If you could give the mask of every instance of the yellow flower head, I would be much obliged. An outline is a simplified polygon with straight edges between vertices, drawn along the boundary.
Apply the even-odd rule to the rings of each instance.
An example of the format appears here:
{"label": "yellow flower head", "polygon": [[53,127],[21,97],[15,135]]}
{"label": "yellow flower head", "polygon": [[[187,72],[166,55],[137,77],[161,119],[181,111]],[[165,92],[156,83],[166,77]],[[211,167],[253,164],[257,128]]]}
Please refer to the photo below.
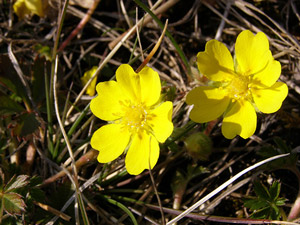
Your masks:
{"label": "yellow flower head", "polygon": [[90,107],[94,115],[103,120],[110,121],[110,123],[99,128],[93,135],[91,139],[91,146],[95,149],[99,151],[98,160],[101,163],[107,163],[117,158],[127,149],[128,149],[125,161],[126,168],[129,173],[135,175],[139,174],[145,169],[149,169],[149,164],[153,168],[157,161],[159,156],[159,142],[162,143],[170,136],[173,130],[173,125],[171,121],[172,113],[172,103],[168,101],[160,104],[161,85],[158,73],[148,67],[143,68],[139,73],[135,73],[131,66],[124,64],[116,70],[116,81],[101,82],[96,87],[98,96],[92,99]]}
{"label": "yellow flower head", "polygon": [[[94,74],[96,71],[98,67],[97,66],[93,66],[92,69],[89,70],[85,72],[83,77],[81,77],[81,81],[83,86],[87,85],[86,84],[89,80]],[[97,75],[91,82],[87,88],[86,90],[86,94],[88,94],[90,96],[94,96],[95,94],[95,90],[97,79]]]}
{"label": "yellow flower head", "polygon": [[203,86],[197,87],[187,94],[186,100],[187,104],[194,105],[189,117],[195,122],[204,123],[215,119],[223,114],[222,133],[226,138],[231,139],[238,135],[245,139],[254,134],[257,121],[256,110],[265,113],[273,113],[280,109],[283,101],[286,98],[288,91],[287,85],[281,82],[276,82],[281,74],[281,66],[279,62],[274,59],[269,48],[269,43],[265,34],[260,32],[254,36],[248,29],[239,34],[236,41],[235,48],[235,58],[233,59],[229,51],[224,44],[216,40],[211,40],[206,43],[205,52],[199,52],[197,56],[198,70],[213,82],[211,86]]}
{"label": "yellow flower head", "polygon": [[14,10],[17,15],[20,19],[22,19],[27,15],[35,14],[41,17],[44,17],[45,15],[45,10],[48,4],[46,0],[18,0],[14,3],[13,8]]}

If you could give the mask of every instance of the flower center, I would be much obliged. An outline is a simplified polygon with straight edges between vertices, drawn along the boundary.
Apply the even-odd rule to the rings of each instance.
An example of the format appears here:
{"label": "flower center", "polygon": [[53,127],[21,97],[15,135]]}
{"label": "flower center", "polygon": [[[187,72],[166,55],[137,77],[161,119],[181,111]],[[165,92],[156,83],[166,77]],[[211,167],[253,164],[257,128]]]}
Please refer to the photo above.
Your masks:
{"label": "flower center", "polygon": [[226,87],[230,97],[236,100],[249,98],[250,94],[250,88],[251,90],[249,83],[250,85],[249,77],[247,76],[237,75],[232,79]]}
{"label": "flower center", "polygon": [[149,116],[148,112],[147,111],[147,107],[143,104],[130,104],[125,106],[124,107],[125,113],[122,119],[122,122],[126,128],[128,128],[130,132],[137,132],[141,130],[141,129],[145,129],[147,124],[147,120]]}

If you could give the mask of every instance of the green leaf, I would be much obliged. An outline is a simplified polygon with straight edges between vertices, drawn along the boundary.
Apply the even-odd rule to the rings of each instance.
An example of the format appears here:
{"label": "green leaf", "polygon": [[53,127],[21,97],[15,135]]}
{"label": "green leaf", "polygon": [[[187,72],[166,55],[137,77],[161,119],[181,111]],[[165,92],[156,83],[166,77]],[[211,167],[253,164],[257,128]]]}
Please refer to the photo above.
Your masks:
{"label": "green leaf", "polygon": [[268,200],[270,199],[270,195],[266,187],[262,184],[258,182],[254,182],[254,190],[256,194],[258,197],[263,199]]}
{"label": "green leaf", "polygon": [[14,83],[10,80],[6,78],[1,76],[0,79],[0,84],[1,84],[10,90],[11,92],[16,93],[18,92],[15,83]]}
{"label": "green leaf", "polygon": [[244,205],[244,206],[251,209],[252,211],[262,209],[260,208],[264,208],[268,206],[268,203],[264,200],[253,199],[249,200],[245,200]]}
{"label": "green leaf", "polygon": [[12,92],[23,99],[23,101],[27,101],[28,97],[26,92],[24,86],[20,80],[19,76],[18,76],[12,63],[8,56],[4,54],[0,54],[0,72],[1,76],[0,83]]}
{"label": "green leaf", "polygon": [[279,182],[277,181],[273,182],[273,183],[269,190],[270,196],[272,200],[276,200],[278,197],[280,193],[281,186]]}
{"label": "green leaf", "polygon": [[277,146],[275,147],[270,145],[268,146],[263,147],[259,150],[258,155],[262,156],[264,158],[268,158],[277,155],[285,153],[290,153],[290,155],[286,157],[272,161],[267,164],[262,166],[261,169],[266,170],[272,170],[280,168],[280,169],[285,168],[289,168],[296,165],[298,157],[297,156],[296,152],[293,152],[291,148],[290,149],[282,139],[278,137],[274,137],[273,141],[274,141]]}
{"label": "green leaf", "polygon": [[278,198],[275,202],[275,203],[277,206],[281,206],[285,205],[286,199],[284,198]]}
{"label": "green leaf", "polygon": [[29,183],[29,179],[28,181],[29,176],[25,175],[19,175],[18,177],[14,177],[9,181],[5,187],[5,189],[4,189],[6,193],[9,192],[15,191],[16,189],[21,188],[25,186]]}
{"label": "green leaf", "polygon": [[19,137],[25,137],[35,132],[38,128],[40,124],[37,120],[37,119],[34,113],[26,113],[19,117],[19,121],[17,125],[14,130],[15,135],[16,135]]}
{"label": "green leaf", "polygon": [[265,208],[264,208],[260,210],[255,211],[250,217],[252,218],[259,219],[265,219],[269,217],[269,208],[267,207]]}
{"label": "green leaf", "polygon": [[0,97],[0,115],[9,115],[11,114],[23,112],[25,109],[18,103],[9,98],[8,96],[3,95],[1,96]]}
{"label": "green leaf", "polygon": [[22,211],[25,211],[25,206],[26,206],[22,198],[22,196],[16,193],[10,192],[12,193],[4,193],[2,198],[4,209],[8,214],[13,215],[20,215]]}

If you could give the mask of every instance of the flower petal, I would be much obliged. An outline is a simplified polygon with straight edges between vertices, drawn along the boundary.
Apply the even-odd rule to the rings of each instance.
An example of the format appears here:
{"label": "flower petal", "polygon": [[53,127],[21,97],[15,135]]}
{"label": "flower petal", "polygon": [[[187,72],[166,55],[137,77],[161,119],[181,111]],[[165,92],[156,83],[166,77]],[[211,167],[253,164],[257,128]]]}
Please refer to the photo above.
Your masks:
{"label": "flower petal", "polygon": [[253,135],[256,129],[257,120],[257,116],[254,108],[250,102],[246,101],[235,101],[230,108],[229,111],[225,113],[222,125],[222,134],[223,134],[225,138],[231,139],[238,135],[245,139],[246,139]]}
{"label": "flower petal", "polygon": [[252,91],[252,95],[255,103],[257,107],[261,112],[266,113],[273,113],[280,109],[281,106],[283,101],[286,97],[288,93],[288,88],[286,84],[281,82],[276,82],[272,87],[263,89],[253,89]]}
{"label": "flower petal", "polygon": [[19,19],[23,19],[25,16],[30,14],[32,12],[26,7],[25,0],[18,0],[14,3],[13,8],[15,13],[16,13],[19,18]]}
{"label": "flower petal", "polygon": [[41,17],[44,17],[45,15],[42,3],[42,0],[25,0],[25,4],[28,9],[30,10],[32,14],[35,14]]}
{"label": "flower petal", "polygon": [[234,66],[232,57],[229,51],[226,46],[222,43],[216,40],[211,40],[206,43],[205,50],[204,52],[199,52],[197,56],[197,62],[199,70],[202,73],[206,76],[211,80],[216,81],[221,81],[228,80],[232,79],[230,74],[234,71]]}
{"label": "flower petal", "polygon": [[153,131],[153,134],[160,143],[162,143],[171,135],[173,131],[172,114],[172,109],[173,107],[172,102],[168,101],[163,103],[159,106],[160,107],[155,108],[151,113],[149,120],[150,125]]}
{"label": "flower petal", "polygon": [[[81,77],[81,81],[83,86],[87,85],[86,84],[96,71],[98,67],[97,66],[93,66],[92,69],[89,70],[85,72],[83,77]],[[90,96],[94,96],[95,94],[95,90],[97,79],[97,75],[91,82],[87,88],[86,90],[86,94],[88,94]]]}
{"label": "flower petal", "polygon": [[[91,139],[91,147],[99,151],[99,156],[98,154],[97,160],[101,163],[106,163],[114,160],[121,155],[123,151],[124,151],[128,144],[130,139],[130,135],[131,135],[128,130],[124,129],[121,124],[110,124],[103,126],[94,132],[94,133]],[[118,141],[116,141],[116,137],[118,137]]]}
{"label": "flower petal", "polygon": [[132,102],[141,101],[141,87],[139,75],[135,73],[131,66],[127,64],[123,64],[118,67],[118,68],[116,72],[116,79],[118,83],[119,84],[123,94],[127,96]]}
{"label": "flower petal", "polygon": [[186,102],[190,105],[195,104],[190,114],[190,119],[196,122],[201,123],[210,121],[216,119],[224,113],[229,104],[230,100],[226,95],[226,91],[222,89],[211,87],[201,86],[195,88],[189,92],[186,98]]}
{"label": "flower petal", "polygon": [[102,82],[97,84],[96,89],[98,94],[95,98],[91,100],[90,108],[94,115],[103,120],[110,121],[112,121],[118,119],[122,116],[123,111],[124,111],[122,107],[121,102],[124,101],[124,94],[123,96],[120,88],[117,82],[113,81],[109,81],[107,82]]}
{"label": "flower petal", "polygon": [[248,75],[252,75],[261,71],[267,67],[269,61],[273,59],[272,55],[269,49],[269,43],[267,38],[264,33],[260,32],[255,35],[249,30],[245,30],[240,33],[237,38],[235,46],[235,51],[237,63],[238,65],[236,69],[238,73],[248,76]]}
{"label": "flower petal", "polygon": [[140,77],[141,95],[141,99],[143,103],[147,106],[151,106],[158,102],[158,101],[160,97],[161,89],[161,85],[159,76],[157,72],[152,69],[148,67],[144,67],[138,74]]}
{"label": "flower petal", "polygon": [[281,66],[280,62],[273,59],[270,59],[266,68],[263,70],[257,73],[253,76],[253,83],[256,85],[264,87],[269,87],[273,85],[279,78],[281,73]]}
{"label": "flower petal", "polygon": [[155,137],[146,133],[146,131],[142,131],[142,133],[139,133],[134,136],[131,144],[126,156],[125,161],[126,168],[129,174],[136,175],[142,173],[144,169],[149,169],[149,157],[150,155],[150,160],[151,170],[155,165],[159,157],[159,145]]}

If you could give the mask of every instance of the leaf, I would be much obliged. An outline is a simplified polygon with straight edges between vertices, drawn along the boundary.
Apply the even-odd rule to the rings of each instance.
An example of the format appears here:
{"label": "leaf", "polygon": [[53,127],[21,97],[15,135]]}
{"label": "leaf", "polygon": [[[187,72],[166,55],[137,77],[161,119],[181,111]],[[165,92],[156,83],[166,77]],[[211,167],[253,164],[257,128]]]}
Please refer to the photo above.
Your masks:
{"label": "leaf", "polygon": [[14,83],[10,80],[6,78],[1,76],[0,79],[0,84],[1,84],[7,88],[11,91],[15,93],[17,93],[17,88],[15,84],[16,83]]}
{"label": "leaf", "polygon": [[286,199],[284,198],[278,198],[275,203],[277,206],[281,206],[285,205]]}
{"label": "leaf", "polygon": [[257,199],[252,199],[248,200],[244,200],[244,206],[251,209],[252,211],[261,209],[262,208],[267,207],[268,205],[266,201],[262,201]]}
{"label": "leaf", "polygon": [[51,61],[52,56],[51,52],[51,48],[48,46],[44,46],[40,44],[38,44],[34,46],[34,49],[39,53],[40,57],[46,57],[44,58],[48,61]]}
{"label": "leaf", "polygon": [[269,208],[264,208],[262,209],[257,211],[253,213],[250,217],[256,219],[265,219],[269,217]]}
{"label": "leaf", "polygon": [[290,153],[290,155],[286,157],[272,161],[267,164],[262,166],[261,169],[266,170],[272,170],[280,168],[280,169],[288,167],[295,166],[297,162],[297,157],[298,159],[296,152],[293,152],[291,148],[288,147],[282,139],[278,137],[274,137],[273,141],[274,141],[277,146],[275,147],[270,145],[270,146],[263,147],[259,150],[258,155],[262,156],[264,158],[268,158],[277,155],[286,153]]}
{"label": "leaf", "polygon": [[20,215],[22,211],[25,211],[25,206],[26,206],[22,198],[22,196],[16,193],[10,192],[12,193],[4,193],[2,197],[4,198],[2,198],[4,209],[8,214],[13,215]]}
{"label": "leaf", "polygon": [[17,125],[14,130],[14,134],[18,136],[19,137],[26,137],[26,136],[34,133],[38,128],[40,124],[37,120],[35,114],[33,113],[25,113],[27,114],[23,114],[19,119],[19,121]]}
{"label": "leaf", "polygon": [[29,179],[28,181],[29,176],[25,175],[19,175],[18,177],[14,177],[9,181],[5,187],[5,190],[4,188],[5,193],[14,191],[19,188],[21,188],[25,186],[29,183]]}
{"label": "leaf", "polygon": [[285,203],[285,199],[283,198],[278,198],[280,191],[281,184],[277,181],[275,181],[268,190],[264,185],[258,182],[254,182],[254,190],[257,196],[255,199],[245,200],[244,201],[244,206],[251,209],[250,210],[254,213],[250,216],[252,217],[250,218],[279,220],[281,216],[281,212],[279,207],[284,205]]}
{"label": "leaf", "polygon": [[270,196],[268,191],[266,187],[262,184],[258,182],[254,182],[254,190],[256,194],[258,197],[263,199],[268,200],[270,199]]}
{"label": "leaf", "polygon": [[[10,91],[14,93],[25,101],[28,99],[27,94],[23,85],[21,82],[19,77],[11,61],[8,56],[4,54],[0,54],[0,83],[4,86]],[[22,67],[22,63],[20,66]]]}
{"label": "leaf", "polygon": [[273,183],[269,190],[270,196],[272,200],[276,200],[278,197],[280,193],[281,186],[279,182],[277,181],[273,182]]}
{"label": "leaf", "polygon": [[1,96],[0,97],[0,115],[9,115],[11,114],[23,112],[25,109],[18,103],[14,101],[8,97],[4,95],[3,95]]}

